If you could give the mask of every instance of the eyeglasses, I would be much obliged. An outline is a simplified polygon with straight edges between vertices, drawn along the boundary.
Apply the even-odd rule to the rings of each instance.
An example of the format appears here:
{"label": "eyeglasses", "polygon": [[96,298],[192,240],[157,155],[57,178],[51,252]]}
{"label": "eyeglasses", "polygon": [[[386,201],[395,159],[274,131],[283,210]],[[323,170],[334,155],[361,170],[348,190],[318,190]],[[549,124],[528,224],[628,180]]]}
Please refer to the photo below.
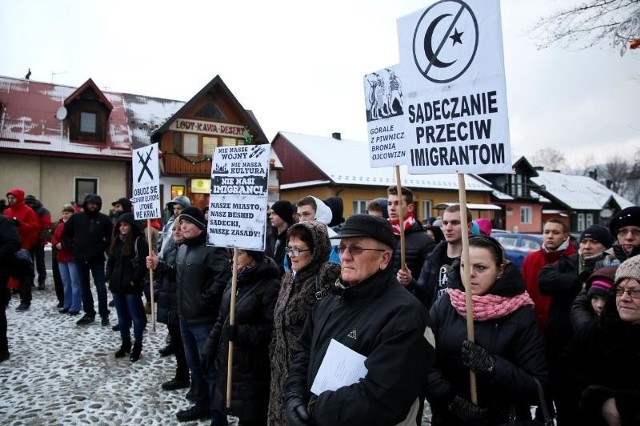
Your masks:
{"label": "eyeglasses", "polygon": [[632,237],[640,237],[640,229],[629,229],[621,228],[623,229],[619,229],[617,233],[618,236],[623,237],[630,233],[634,236]]}
{"label": "eyeglasses", "polygon": [[301,249],[297,247],[286,246],[285,248],[285,252],[291,256],[297,257],[298,256],[302,253],[304,252],[311,251],[311,249]]}
{"label": "eyeglasses", "polygon": [[633,299],[640,299],[640,288],[630,289],[626,289],[621,287],[617,287],[615,290],[616,297],[621,297],[626,293]]}
{"label": "eyeglasses", "polygon": [[382,252],[386,251],[385,249],[369,248],[364,248],[357,245],[345,246],[339,246],[338,249],[339,253],[341,256],[344,252],[348,250],[351,255],[355,257],[361,255],[363,251],[377,251]]}

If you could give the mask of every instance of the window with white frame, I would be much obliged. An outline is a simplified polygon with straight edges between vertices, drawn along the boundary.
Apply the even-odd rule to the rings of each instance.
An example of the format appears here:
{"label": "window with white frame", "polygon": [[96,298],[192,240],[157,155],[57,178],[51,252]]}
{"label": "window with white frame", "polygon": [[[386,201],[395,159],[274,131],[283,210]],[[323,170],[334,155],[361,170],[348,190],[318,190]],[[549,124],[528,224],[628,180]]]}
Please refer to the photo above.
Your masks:
{"label": "window with white frame", "polygon": [[592,213],[588,213],[586,214],[586,218],[585,229],[590,226],[594,224],[594,217]]}
{"label": "window with white frame", "polygon": [[183,133],[183,146],[182,155],[189,155],[194,156],[199,155],[198,136],[197,134]]}
{"label": "window with white frame", "polygon": [[354,200],[353,203],[353,214],[365,214],[367,213],[366,206],[367,208],[368,201],[364,200]]}
{"label": "window with white frame", "polygon": [[577,231],[583,231],[585,228],[585,215],[584,213],[580,213],[578,214],[577,215]]}
{"label": "window with white frame", "polygon": [[521,206],[520,209],[520,223],[525,224],[532,224],[533,222],[532,217],[533,217],[532,213],[532,209],[531,206]]}
{"label": "window with white frame", "polygon": [[422,202],[423,214],[423,218],[426,219],[432,216],[432,200],[425,200]]}

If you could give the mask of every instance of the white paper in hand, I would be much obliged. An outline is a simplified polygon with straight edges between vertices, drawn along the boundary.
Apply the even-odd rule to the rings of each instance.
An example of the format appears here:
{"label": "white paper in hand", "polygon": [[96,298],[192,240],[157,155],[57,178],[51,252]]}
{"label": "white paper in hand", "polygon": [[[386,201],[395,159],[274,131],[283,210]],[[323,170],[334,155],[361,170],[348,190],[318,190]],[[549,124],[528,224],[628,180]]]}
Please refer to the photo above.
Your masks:
{"label": "white paper in hand", "polygon": [[311,390],[313,394],[318,395],[327,390],[334,391],[342,387],[350,385],[357,382],[367,374],[367,369],[364,364],[366,357],[356,352],[332,338],[312,385]]}

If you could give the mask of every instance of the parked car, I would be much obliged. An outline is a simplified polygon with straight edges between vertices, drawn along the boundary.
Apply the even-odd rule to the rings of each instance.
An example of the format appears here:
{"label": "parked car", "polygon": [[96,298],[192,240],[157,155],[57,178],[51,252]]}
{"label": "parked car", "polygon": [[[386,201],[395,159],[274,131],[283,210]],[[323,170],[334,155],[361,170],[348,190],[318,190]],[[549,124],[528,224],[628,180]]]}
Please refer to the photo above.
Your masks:
{"label": "parked car", "polygon": [[514,233],[492,232],[491,236],[501,243],[505,251],[505,257],[510,261],[516,264],[520,269],[524,259],[528,254],[541,248],[543,240],[542,235],[536,234]]}

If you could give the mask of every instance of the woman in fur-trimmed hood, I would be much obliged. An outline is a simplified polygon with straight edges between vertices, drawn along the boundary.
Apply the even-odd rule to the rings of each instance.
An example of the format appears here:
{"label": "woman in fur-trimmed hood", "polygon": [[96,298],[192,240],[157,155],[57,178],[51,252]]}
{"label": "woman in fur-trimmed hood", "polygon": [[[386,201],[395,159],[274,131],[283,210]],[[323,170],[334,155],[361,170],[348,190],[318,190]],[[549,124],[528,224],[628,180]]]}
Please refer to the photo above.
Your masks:
{"label": "woman in fur-trimmed hood", "polygon": [[268,425],[276,426],[285,425],[284,406],[284,387],[291,362],[293,348],[301,332],[307,316],[316,300],[326,296],[340,274],[340,265],[328,262],[331,248],[326,225],[317,221],[308,221],[296,224],[289,228],[287,239],[287,252],[292,270],[286,273],[283,278],[274,313],[274,328],[271,346],[271,388],[269,406]]}

